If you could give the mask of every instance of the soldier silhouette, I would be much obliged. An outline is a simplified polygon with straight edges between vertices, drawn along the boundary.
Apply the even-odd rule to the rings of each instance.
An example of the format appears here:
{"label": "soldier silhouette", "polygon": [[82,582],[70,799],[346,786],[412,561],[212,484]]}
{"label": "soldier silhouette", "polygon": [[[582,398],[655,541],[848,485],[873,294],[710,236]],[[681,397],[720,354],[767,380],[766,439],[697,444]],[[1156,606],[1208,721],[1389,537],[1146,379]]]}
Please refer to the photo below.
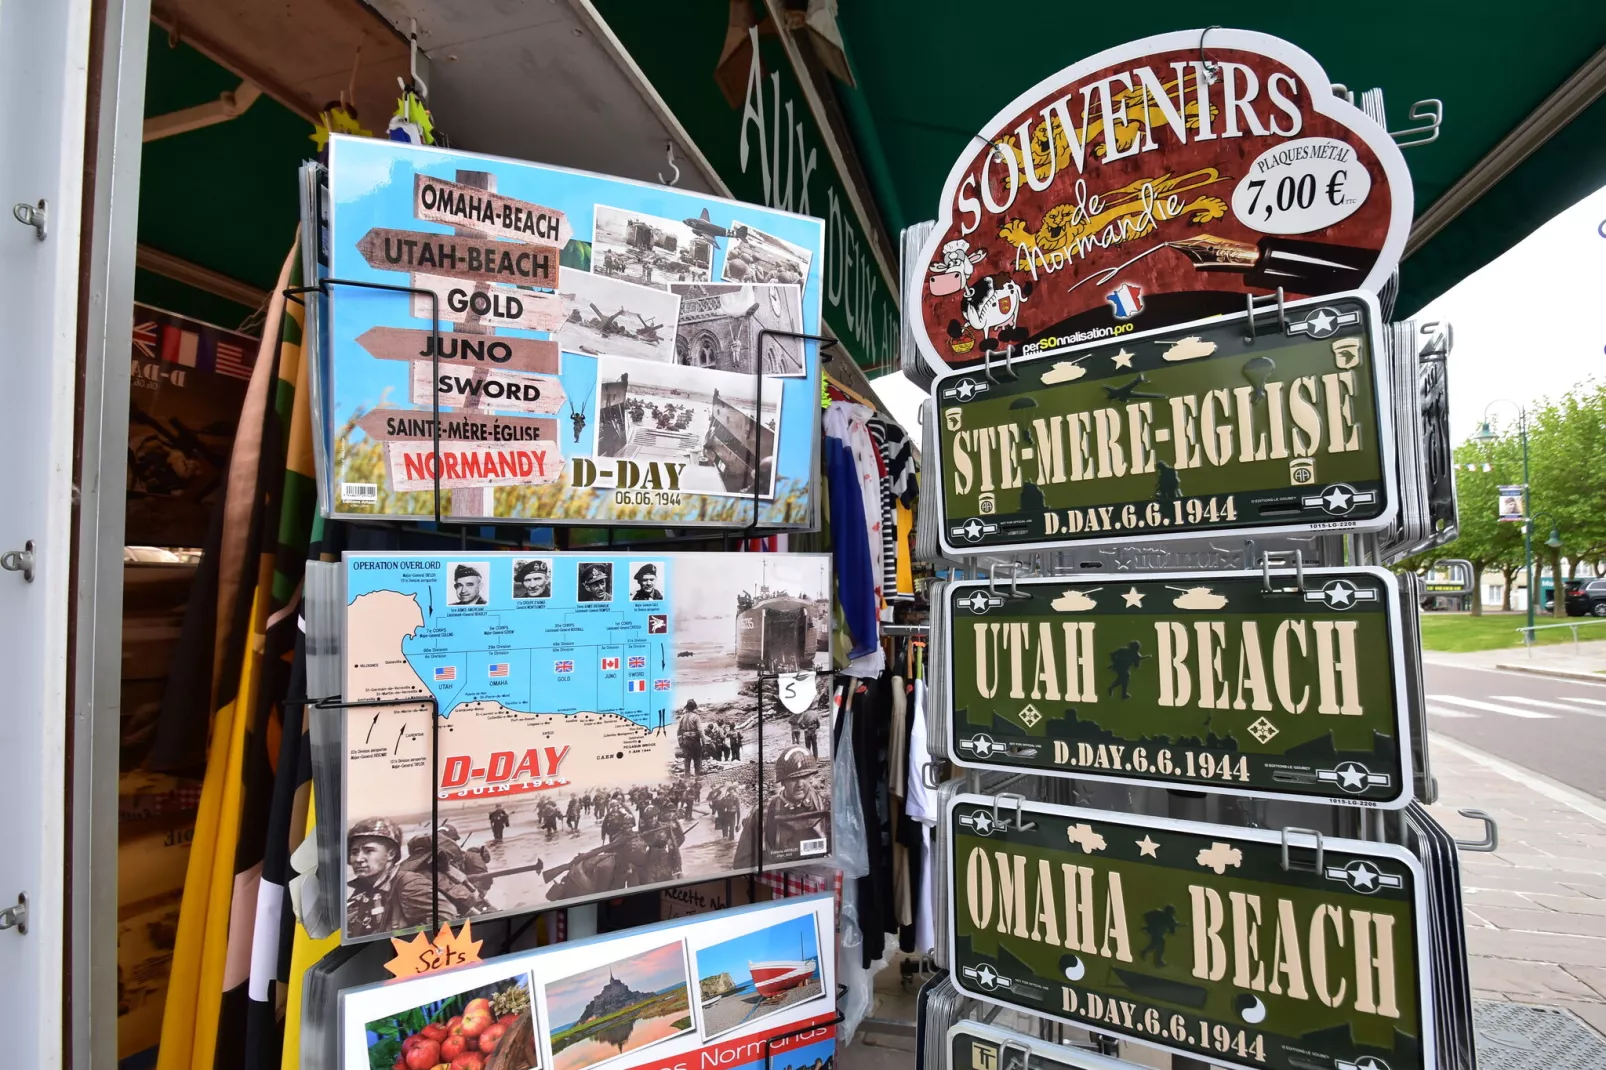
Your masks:
{"label": "soldier silhouette", "polygon": [[1165,942],[1167,937],[1177,932],[1178,924],[1175,905],[1168,905],[1162,909],[1152,910],[1144,914],[1144,930],[1148,937],[1148,943],[1139,953],[1140,959],[1152,954],[1157,968],[1166,966],[1163,956]]}
{"label": "soldier silhouette", "polygon": [[1110,653],[1109,670],[1114,674],[1115,678],[1106,689],[1107,696],[1118,686],[1121,690],[1121,697],[1124,701],[1130,698],[1129,690],[1131,673],[1148,656],[1142,654],[1139,640],[1132,640],[1124,647],[1120,647]]}
{"label": "soldier silhouette", "polygon": [[1154,496],[1155,501],[1165,503],[1180,499],[1183,495],[1179,476],[1175,468],[1163,461],[1157,461],[1158,467],[1158,473],[1156,490]]}

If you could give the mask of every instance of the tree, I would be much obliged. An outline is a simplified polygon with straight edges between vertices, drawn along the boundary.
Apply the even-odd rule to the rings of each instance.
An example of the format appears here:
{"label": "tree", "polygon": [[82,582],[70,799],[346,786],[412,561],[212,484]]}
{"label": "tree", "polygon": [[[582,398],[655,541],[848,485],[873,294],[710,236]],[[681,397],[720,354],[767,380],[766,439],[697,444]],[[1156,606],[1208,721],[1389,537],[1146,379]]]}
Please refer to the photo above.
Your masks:
{"label": "tree", "polygon": [[1482,614],[1482,573],[1491,568],[1499,569],[1508,577],[1503,605],[1509,607],[1510,575],[1523,564],[1521,525],[1497,521],[1498,486],[1518,482],[1521,477],[1521,454],[1515,435],[1507,434],[1491,442],[1469,441],[1456,448],[1454,456],[1459,518],[1459,536],[1440,556],[1451,555],[1468,560],[1472,564],[1474,593],[1471,600],[1471,611],[1474,616]]}
{"label": "tree", "polygon": [[[1562,541],[1562,548],[1549,551],[1555,582],[1561,586],[1560,556],[1566,553],[1574,579],[1584,561],[1599,561],[1606,552],[1606,386],[1590,381],[1556,400],[1542,400],[1529,413],[1531,487],[1530,494],[1531,510],[1549,512]],[[1550,533],[1543,523],[1533,531],[1534,541],[1542,543]],[[1554,609],[1557,617],[1565,614],[1565,598],[1558,595]]]}

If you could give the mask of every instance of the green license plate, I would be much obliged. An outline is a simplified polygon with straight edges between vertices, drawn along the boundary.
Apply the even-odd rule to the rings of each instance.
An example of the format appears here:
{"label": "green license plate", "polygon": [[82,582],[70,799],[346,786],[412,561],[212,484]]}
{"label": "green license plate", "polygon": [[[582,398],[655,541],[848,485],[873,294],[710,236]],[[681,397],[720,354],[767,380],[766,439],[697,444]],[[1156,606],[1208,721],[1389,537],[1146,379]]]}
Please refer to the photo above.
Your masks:
{"label": "green license plate", "polygon": [[1435,1066],[1425,884],[1420,863],[1402,847],[1300,834],[1291,845],[1277,833],[1033,803],[1018,806],[983,796],[960,795],[950,804],[941,834],[949,837],[950,963],[954,985],[980,999],[1153,1045],[1214,1065],[1274,1070],[1427,1069]]}
{"label": "green license plate", "polygon": [[943,553],[952,557],[1084,541],[1137,542],[1196,532],[1364,532],[1388,528],[1398,507],[1391,409],[1375,298],[1359,291],[1287,304],[1281,314],[1257,310],[1252,339],[1243,313],[1125,337],[1059,354],[946,375],[933,385],[939,413],[937,470]]}
{"label": "green license plate", "polygon": [[944,592],[947,750],[955,764],[1225,793],[1396,808],[1411,801],[1411,754],[1397,586],[1386,569],[1309,569],[1268,578],[1260,572],[1177,573],[1022,580],[1008,587],[977,581],[948,584]]}

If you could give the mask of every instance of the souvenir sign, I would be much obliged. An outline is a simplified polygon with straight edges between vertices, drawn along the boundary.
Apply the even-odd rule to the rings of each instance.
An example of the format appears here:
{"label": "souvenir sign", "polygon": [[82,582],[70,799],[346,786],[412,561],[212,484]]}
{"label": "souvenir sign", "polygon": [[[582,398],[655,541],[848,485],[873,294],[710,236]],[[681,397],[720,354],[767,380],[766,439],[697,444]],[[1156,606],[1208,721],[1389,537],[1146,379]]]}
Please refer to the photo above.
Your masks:
{"label": "souvenir sign", "polygon": [[[823,861],[831,854],[830,571],[825,555],[687,554],[351,554],[346,554],[345,700],[389,703],[345,708],[340,768],[345,856],[327,861],[344,876],[343,934],[348,941],[369,939],[457,918],[518,912],[751,871]],[[406,700],[433,694],[439,715],[432,726],[426,707]],[[431,889],[432,858],[441,860],[439,888]]]}
{"label": "souvenir sign", "polygon": [[831,1064],[835,1049],[834,899],[826,895],[786,899],[499,957],[422,976],[350,989],[339,994],[340,1070],[383,1070],[397,1064],[426,1067],[447,1064],[460,1070],[584,1070],[604,1064],[612,1070],[667,1070],[696,1067],[802,1070]]}
{"label": "souvenir sign", "polygon": [[1332,81],[1312,57],[1284,41],[1263,34],[1212,27],[1158,35],[1107,50],[1059,72],[1020,95],[986,124],[948,174],[936,222],[916,261],[922,280],[913,295],[916,342],[934,372],[977,366],[992,350],[1042,355],[1241,309],[1248,295],[1312,296],[1359,288],[1376,292],[1396,266],[1412,219],[1412,184],[1401,152],[1383,129],[1332,91]]}
{"label": "souvenir sign", "polygon": [[[314,383],[324,429],[319,476],[325,514],[349,518],[434,515],[438,503],[443,516],[551,523],[806,528],[814,526],[819,382],[817,347],[799,336],[820,334],[822,221],[651,184],[398,142],[339,137],[331,141],[328,186],[329,278],[409,288],[413,293],[333,284]],[[736,253],[768,250],[763,282]]]}
{"label": "souvenir sign", "polygon": [[1279,833],[964,795],[948,805],[944,835],[951,842],[952,978],[961,991],[976,998],[1111,1034],[1220,1066],[1276,1070],[1387,1066],[1391,1070],[1426,1070],[1436,1066],[1426,899],[1421,864],[1408,851],[1392,845]]}
{"label": "souvenir sign", "polygon": [[973,1021],[961,1021],[946,1032],[943,1060],[940,1065],[946,1070],[1131,1070],[1133,1064],[1064,1045],[1050,1043],[1028,1035]]}
{"label": "souvenir sign", "polygon": [[1201,532],[1268,533],[1351,533],[1378,530],[1391,525],[1397,505],[1390,381],[1378,338],[1376,301],[1370,294],[1360,292],[1289,305],[1275,313],[1257,313],[1252,336],[1243,312],[1064,353],[940,377],[933,388],[939,412],[936,470],[940,491],[940,538],[945,556],[1029,550],[1073,542],[1136,543]]}
{"label": "souvenir sign", "polygon": [[1288,797],[1365,806],[1401,807],[1411,798],[1411,753],[1395,577],[1380,568],[1307,570],[1266,579],[1261,572],[1182,573],[1119,577],[1022,580],[1006,588],[982,582],[957,582],[944,589],[947,623],[941,630],[949,684],[942,691],[948,728],[947,755],[955,764],[1254,796]]}

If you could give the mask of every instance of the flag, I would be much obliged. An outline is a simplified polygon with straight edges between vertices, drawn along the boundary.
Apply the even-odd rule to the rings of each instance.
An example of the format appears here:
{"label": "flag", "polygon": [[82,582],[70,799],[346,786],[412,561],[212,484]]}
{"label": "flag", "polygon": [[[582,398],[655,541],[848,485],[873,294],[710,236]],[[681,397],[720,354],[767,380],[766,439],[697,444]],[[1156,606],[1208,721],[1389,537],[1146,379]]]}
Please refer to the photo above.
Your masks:
{"label": "flag", "polygon": [[499,663],[490,663],[488,669],[488,676],[493,679],[498,678],[507,678],[509,675],[510,664],[505,662]]}
{"label": "flag", "polygon": [[433,670],[435,681],[442,682],[455,681],[456,675],[455,666],[440,666]]}
{"label": "flag", "polygon": [[571,660],[560,660],[554,662],[554,672],[558,674],[568,674],[574,672],[574,662]]}
{"label": "flag", "polygon": [[133,345],[145,357],[152,360],[156,360],[156,347],[158,340],[157,324],[153,319],[135,323],[133,330]]}
{"label": "flag", "polygon": [[628,667],[631,669],[641,669],[646,667],[646,658],[643,656],[631,656],[628,660]]}
{"label": "flag", "polygon": [[600,666],[602,671],[617,671],[620,667],[620,657],[602,657],[600,660]]}
{"label": "flag", "polygon": [[229,343],[220,341],[216,343],[214,368],[218,373],[236,378],[247,379],[251,377],[253,359],[247,356],[242,347]]}
{"label": "flag", "polygon": [[646,692],[646,681],[643,679],[635,679],[627,681],[627,692]]}
{"label": "flag", "polygon": [[654,690],[659,691],[666,691],[670,689],[672,682],[668,679],[659,679],[654,681]]}
{"label": "flag", "polygon": [[186,367],[197,367],[197,355],[199,350],[200,336],[197,332],[183,329],[173,324],[163,324],[160,331],[161,357],[164,361]]}

